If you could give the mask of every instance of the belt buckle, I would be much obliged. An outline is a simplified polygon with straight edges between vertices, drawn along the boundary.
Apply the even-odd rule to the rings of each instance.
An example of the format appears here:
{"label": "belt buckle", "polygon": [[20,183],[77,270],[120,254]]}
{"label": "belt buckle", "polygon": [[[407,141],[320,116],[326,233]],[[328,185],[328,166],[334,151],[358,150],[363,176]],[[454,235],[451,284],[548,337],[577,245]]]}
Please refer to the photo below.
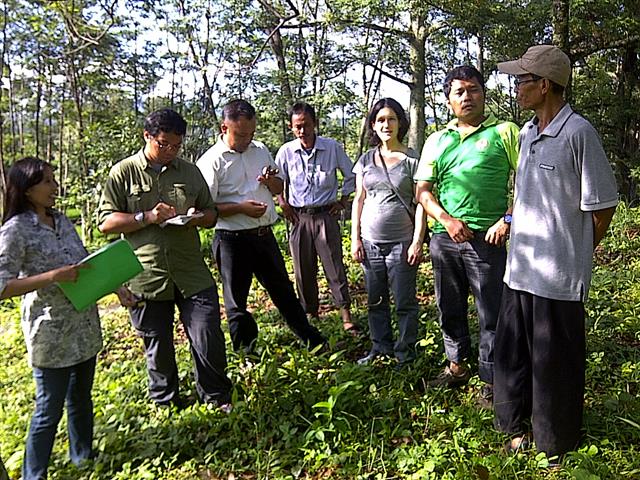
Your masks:
{"label": "belt buckle", "polygon": [[267,235],[268,231],[268,227],[264,226],[261,226],[257,228],[256,235],[259,236],[263,236]]}

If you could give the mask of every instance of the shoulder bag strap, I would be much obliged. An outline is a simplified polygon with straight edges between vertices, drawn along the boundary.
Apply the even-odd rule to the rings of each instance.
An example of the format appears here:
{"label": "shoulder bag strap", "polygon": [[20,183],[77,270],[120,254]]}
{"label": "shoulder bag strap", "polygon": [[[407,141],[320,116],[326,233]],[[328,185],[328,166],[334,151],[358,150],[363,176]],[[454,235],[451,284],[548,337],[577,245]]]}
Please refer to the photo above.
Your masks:
{"label": "shoulder bag strap", "polygon": [[[377,151],[378,154],[390,187],[405,209],[411,220],[412,224],[416,223],[415,222],[415,213],[402,197],[390,178],[386,164],[381,152],[380,146],[378,146]],[[375,164],[375,157],[374,162]]]}

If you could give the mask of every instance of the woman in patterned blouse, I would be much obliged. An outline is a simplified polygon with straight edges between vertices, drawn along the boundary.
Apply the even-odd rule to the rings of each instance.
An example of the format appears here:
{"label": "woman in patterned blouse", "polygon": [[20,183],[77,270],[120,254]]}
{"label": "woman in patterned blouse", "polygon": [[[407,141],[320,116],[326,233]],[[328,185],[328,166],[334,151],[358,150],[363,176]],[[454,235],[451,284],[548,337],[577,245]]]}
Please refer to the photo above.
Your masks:
{"label": "woman in patterned blouse", "polygon": [[[16,162],[9,171],[3,221],[0,231],[0,299],[22,295],[21,322],[36,385],[36,404],[27,439],[23,465],[23,479],[36,479],[45,478],[56,431],[66,398],[67,408],[70,458],[75,465],[92,457],[93,415],[91,392],[97,354],[103,345],[96,304],[81,312],[76,311],[55,283],[62,281],[73,282],[78,278],[79,262],[88,254],[68,217],[52,208],[55,202],[58,187],[51,165],[36,158],[28,157]],[[127,289],[122,288],[117,292],[122,304],[127,304],[132,300]]]}

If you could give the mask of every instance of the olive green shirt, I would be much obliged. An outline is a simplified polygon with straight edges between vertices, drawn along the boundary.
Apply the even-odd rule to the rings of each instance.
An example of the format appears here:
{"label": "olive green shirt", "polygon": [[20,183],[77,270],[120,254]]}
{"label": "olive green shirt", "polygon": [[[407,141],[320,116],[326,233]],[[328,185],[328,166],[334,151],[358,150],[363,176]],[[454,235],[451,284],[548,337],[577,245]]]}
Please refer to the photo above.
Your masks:
{"label": "olive green shirt", "polygon": [[[111,168],[100,202],[99,213],[100,224],[113,212],[133,213],[151,210],[157,203],[163,202],[173,206],[178,214],[185,214],[191,206],[199,210],[213,210],[215,206],[204,178],[195,164],[177,158],[158,172],[152,169],[142,151],[119,162]],[[142,298],[154,300],[173,300],[175,286],[183,296],[188,297],[215,284],[204,261],[198,232],[196,227],[167,225],[163,227],[152,224],[134,232],[124,233],[125,238],[129,241],[145,270],[130,281],[130,289]]]}

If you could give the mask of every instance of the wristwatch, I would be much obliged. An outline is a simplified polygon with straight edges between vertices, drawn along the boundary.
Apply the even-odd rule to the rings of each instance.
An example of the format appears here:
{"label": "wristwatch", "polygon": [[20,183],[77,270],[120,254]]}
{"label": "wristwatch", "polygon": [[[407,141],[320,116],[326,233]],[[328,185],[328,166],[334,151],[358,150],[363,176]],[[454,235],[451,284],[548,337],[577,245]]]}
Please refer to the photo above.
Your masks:
{"label": "wristwatch", "polygon": [[139,211],[134,214],[134,220],[138,223],[142,225],[145,225],[145,212],[143,211]]}
{"label": "wristwatch", "polygon": [[512,223],[512,215],[510,214],[505,214],[503,217],[504,224],[505,223],[509,225]]}

